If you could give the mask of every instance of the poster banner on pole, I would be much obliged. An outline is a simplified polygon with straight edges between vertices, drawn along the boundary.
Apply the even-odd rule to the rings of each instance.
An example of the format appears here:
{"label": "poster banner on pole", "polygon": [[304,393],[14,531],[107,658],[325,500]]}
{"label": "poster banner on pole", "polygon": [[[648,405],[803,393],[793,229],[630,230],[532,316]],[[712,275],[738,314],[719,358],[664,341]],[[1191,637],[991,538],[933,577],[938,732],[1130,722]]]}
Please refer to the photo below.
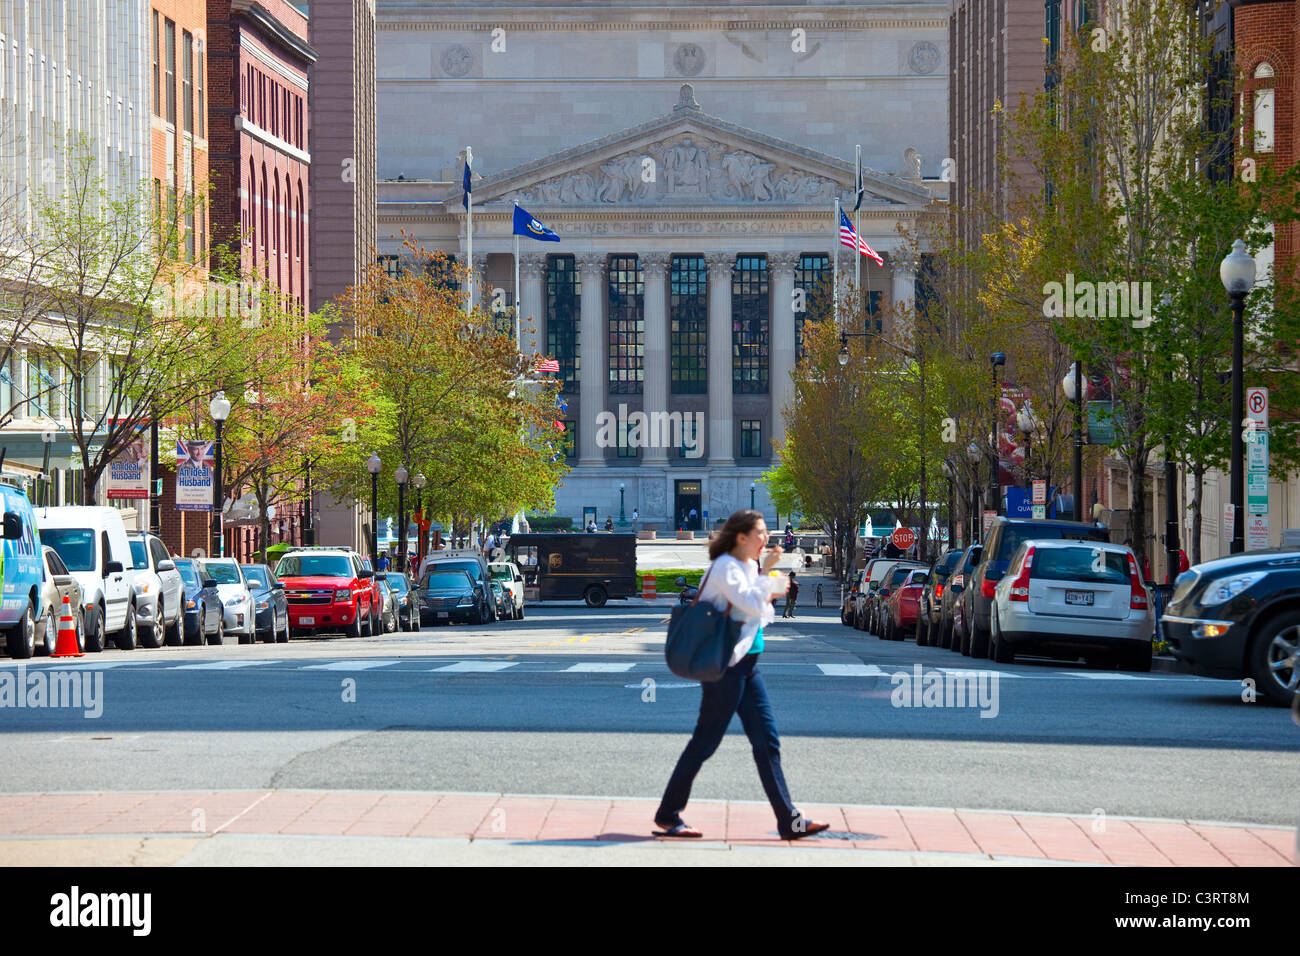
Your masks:
{"label": "poster banner on pole", "polygon": [[212,511],[213,486],[214,442],[199,440],[182,442],[178,441],[176,445],[177,472],[176,483],[176,509],[186,511]]}
{"label": "poster banner on pole", "polygon": [[149,499],[150,459],[149,443],[142,438],[130,443],[121,455],[109,463],[106,493],[108,499]]}

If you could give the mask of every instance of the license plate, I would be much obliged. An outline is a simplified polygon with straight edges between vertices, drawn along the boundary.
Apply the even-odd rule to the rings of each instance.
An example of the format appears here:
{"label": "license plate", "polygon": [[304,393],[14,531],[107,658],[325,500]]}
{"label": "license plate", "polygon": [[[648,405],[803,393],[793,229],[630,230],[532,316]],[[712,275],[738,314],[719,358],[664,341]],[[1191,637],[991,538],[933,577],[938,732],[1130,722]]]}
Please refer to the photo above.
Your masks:
{"label": "license plate", "polygon": [[299,620],[300,625],[314,625],[314,617],[300,617]]}
{"label": "license plate", "polygon": [[437,612],[437,618],[442,619],[449,618],[449,612]]}
{"label": "license plate", "polygon": [[1094,592],[1088,591],[1066,591],[1065,600],[1068,605],[1077,605],[1092,606],[1094,603]]}

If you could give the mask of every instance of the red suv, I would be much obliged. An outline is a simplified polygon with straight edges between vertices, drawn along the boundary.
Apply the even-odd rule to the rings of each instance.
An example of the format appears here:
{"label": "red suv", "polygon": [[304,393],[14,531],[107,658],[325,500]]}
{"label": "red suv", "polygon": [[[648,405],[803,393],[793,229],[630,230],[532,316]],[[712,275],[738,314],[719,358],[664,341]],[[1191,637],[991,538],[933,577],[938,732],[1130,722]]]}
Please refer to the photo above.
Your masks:
{"label": "red suv", "polygon": [[301,633],[320,631],[343,631],[352,638],[373,634],[381,609],[377,603],[372,571],[364,568],[360,556],[347,549],[312,548],[291,550],[281,558],[274,574],[285,587],[291,630]]}

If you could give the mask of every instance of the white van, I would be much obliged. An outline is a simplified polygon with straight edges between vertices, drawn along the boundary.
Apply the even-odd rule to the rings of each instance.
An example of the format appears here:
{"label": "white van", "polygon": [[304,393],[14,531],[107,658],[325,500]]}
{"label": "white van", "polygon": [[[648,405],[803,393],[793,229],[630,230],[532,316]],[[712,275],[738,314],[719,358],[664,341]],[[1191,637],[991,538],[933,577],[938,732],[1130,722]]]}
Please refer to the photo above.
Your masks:
{"label": "white van", "polygon": [[112,635],[118,649],[129,650],[136,646],[136,616],[133,605],[134,561],[119,509],[103,506],[68,506],[36,508],[36,518],[42,544],[54,548],[71,574],[81,586],[85,613],[85,650],[102,651],[106,635]]}

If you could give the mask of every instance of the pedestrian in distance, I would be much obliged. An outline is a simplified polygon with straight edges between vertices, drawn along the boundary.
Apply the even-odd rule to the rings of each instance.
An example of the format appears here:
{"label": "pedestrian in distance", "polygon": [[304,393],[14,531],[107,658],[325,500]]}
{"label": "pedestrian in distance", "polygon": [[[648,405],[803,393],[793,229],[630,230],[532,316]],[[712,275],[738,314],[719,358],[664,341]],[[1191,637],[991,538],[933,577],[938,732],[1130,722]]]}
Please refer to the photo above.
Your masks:
{"label": "pedestrian in distance", "polygon": [[597,529],[594,517],[588,520],[589,521],[586,527],[586,533],[596,533]]}
{"label": "pedestrian in distance", "polygon": [[605,532],[613,532],[613,523],[612,516],[607,516],[605,523]]}
{"label": "pedestrian in distance", "polygon": [[769,534],[761,513],[747,509],[733,513],[708,548],[712,563],[699,593],[700,598],[743,622],[729,666],[719,681],[701,683],[702,697],[698,719],[692,736],[675,767],[655,816],[656,836],[699,838],[702,832],[688,826],[679,815],[688,802],[693,781],[706,760],[718,749],[734,713],[739,713],[763,787],[776,818],[778,832],[783,839],[797,839],[829,829],[829,823],[807,820],[791,802],[780,762],[780,745],[772,708],[757,663],[763,647],[763,627],[774,620],[773,603],[786,591],[787,578],[773,571],[783,552],[778,545],[765,553]]}
{"label": "pedestrian in distance", "polygon": [[632,523],[632,528],[634,532],[639,531],[639,514],[638,509],[634,508],[631,519]]}
{"label": "pedestrian in distance", "polygon": [[791,571],[789,575],[789,585],[786,593],[786,597],[784,613],[784,618],[794,619],[794,609],[797,604],[797,597],[799,589],[799,585],[796,581],[796,571]]}

